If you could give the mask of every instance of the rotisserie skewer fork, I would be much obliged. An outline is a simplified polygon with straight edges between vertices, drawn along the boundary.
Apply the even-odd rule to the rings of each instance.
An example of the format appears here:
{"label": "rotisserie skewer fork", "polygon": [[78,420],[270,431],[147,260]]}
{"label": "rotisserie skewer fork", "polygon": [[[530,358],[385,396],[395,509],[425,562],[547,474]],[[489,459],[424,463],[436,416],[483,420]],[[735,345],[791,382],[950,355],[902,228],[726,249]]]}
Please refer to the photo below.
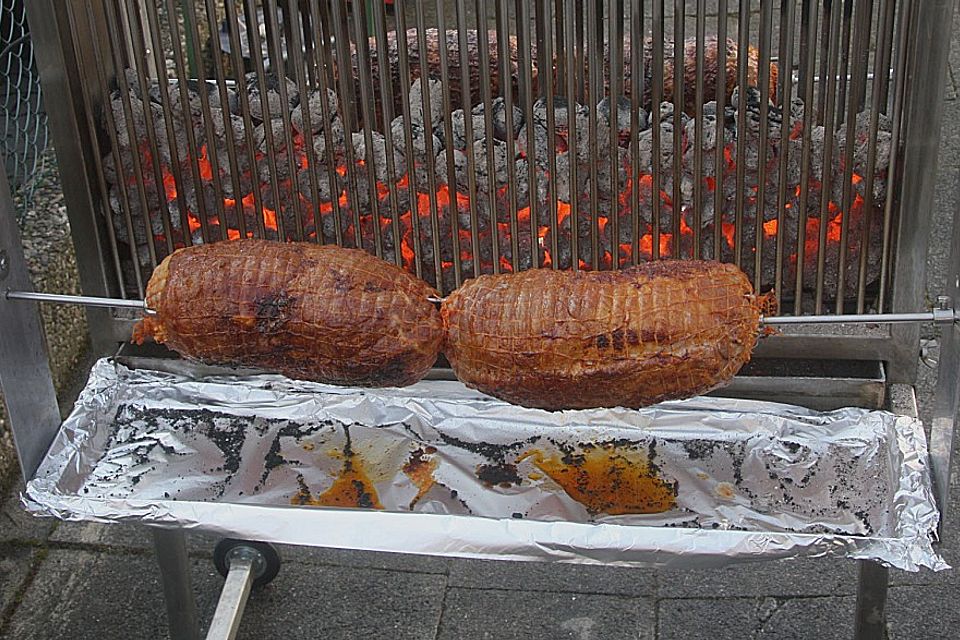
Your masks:
{"label": "rotisserie skewer fork", "polygon": [[[937,306],[929,311],[909,313],[856,314],[838,315],[782,316],[762,316],[760,322],[764,325],[817,324],[882,324],[931,322],[935,324],[948,324],[960,322],[960,317],[951,305],[948,297],[939,295]],[[145,300],[134,300],[126,299],[6,290],[4,294],[5,299],[99,307],[137,309],[148,315],[155,315],[155,311],[147,306]],[[444,298],[429,298],[431,302],[440,303]]]}

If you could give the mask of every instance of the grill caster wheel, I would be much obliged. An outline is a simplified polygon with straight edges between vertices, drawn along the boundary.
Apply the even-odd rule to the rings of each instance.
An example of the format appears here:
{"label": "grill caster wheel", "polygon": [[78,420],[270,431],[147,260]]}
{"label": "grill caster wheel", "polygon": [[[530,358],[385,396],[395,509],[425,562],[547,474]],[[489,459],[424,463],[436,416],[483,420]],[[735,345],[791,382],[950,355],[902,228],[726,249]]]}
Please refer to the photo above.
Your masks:
{"label": "grill caster wheel", "polygon": [[227,577],[230,570],[230,564],[233,560],[242,558],[251,561],[253,565],[253,578],[252,587],[256,588],[264,586],[270,582],[278,575],[281,564],[281,558],[275,547],[269,543],[225,538],[216,545],[213,555],[214,564],[221,575]]}

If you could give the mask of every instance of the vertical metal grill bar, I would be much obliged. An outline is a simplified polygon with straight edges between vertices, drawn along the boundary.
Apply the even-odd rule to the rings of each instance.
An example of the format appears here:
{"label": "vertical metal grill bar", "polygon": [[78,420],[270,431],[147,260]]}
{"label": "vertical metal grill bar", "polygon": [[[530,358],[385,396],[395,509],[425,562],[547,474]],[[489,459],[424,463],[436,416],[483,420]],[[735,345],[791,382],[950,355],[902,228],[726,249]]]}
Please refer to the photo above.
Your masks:
{"label": "vertical metal grill bar", "polygon": [[747,97],[749,56],[750,0],[741,0],[738,15],[737,81],[738,88],[737,121],[736,160],[736,198],[734,244],[734,262],[740,269],[744,267],[742,256],[744,210],[746,203],[746,185],[745,181],[746,159],[746,147],[742,136],[747,126]]}
{"label": "vertical metal grill bar", "polygon": [[771,96],[769,88],[770,80],[770,53],[772,37],[772,28],[773,6],[772,2],[761,3],[761,12],[759,38],[759,64],[758,79],[760,98],[760,110],[758,164],[758,180],[754,224],[755,229],[754,280],[754,291],[760,291],[762,280],[763,256],[763,246],[766,232],[765,221],[766,186],[768,179],[768,160],[767,160],[770,112],[769,105]]}
{"label": "vertical metal grill bar", "polygon": [[235,88],[238,98],[244,126],[245,141],[251,176],[251,182],[253,197],[253,204],[256,214],[254,215],[257,237],[266,238],[262,209],[263,203],[260,187],[259,169],[256,156],[256,145],[254,137],[254,127],[250,109],[250,102],[246,87],[246,80],[239,36],[239,19],[235,2],[224,2],[230,41],[231,63],[234,70]]}
{"label": "vertical metal grill bar", "polygon": [[[137,85],[140,91],[147,131],[146,141],[150,146],[149,152],[157,182],[155,184],[159,211],[153,213],[159,217],[168,254],[173,252],[173,240],[170,227],[167,177],[164,173],[159,155],[160,149],[160,140],[156,129],[150,102],[147,74],[150,62],[144,40],[150,37],[146,35],[139,8],[127,3],[127,26],[131,29],[133,53],[137,70]],[[175,188],[178,194],[177,201],[184,237],[188,234],[186,199],[182,196],[187,192],[180,166],[180,150],[177,141],[173,110],[170,104],[169,86],[167,82],[166,66],[155,68],[163,73],[155,78],[163,117],[163,126],[167,136],[167,149],[170,154],[170,172],[173,176]],[[152,240],[156,243],[156,237],[151,223],[149,234]],[[190,154],[188,148],[183,155]],[[156,13],[156,4],[152,11]]]}
{"label": "vertical metal grill bar", "polygon": [[[704,180],[703,169],[704,107],[705,97],[704,78],[705,58],[706,0],[697,0],[696,6],[695,61],[695,83],[694,160],[692,244],[692,259],[701,259],[701,251],[704,197],[703,192]],[[719,260],[719,256],[715,254],[714,259]],[[718,144],[723,142],[718,139]],[[717,114],[718,120],[721,114]]]}
{"label": "vertical metal grill bar", "polygon": [[351,135],[358,127],[356,109],[357,102],[353,77],[354,68],[350,44],[346,2],[342,0],[335,0],[331,3],[332,11],[331,20],[333,38],[336,51],[336,57],[334,70],[340,81],[340,114],[344,124],[344,151],[346,159],[346,174],[349,208],[352,213],[354,233],[354,247],[363,249],[361,210],[360,204],[362,200],[357,179],[357,161]]}
{"label": "vertical metal grill bar", "polygon": [[[312,76],[311,49],[305,49],[301,34],[301,20],[305,20],[307,14],[301,15],[293,0],[287,0],[285,15],[285,23],[296,18],[297,24],[289,29],[288,51],[298,52],[303,51],[305,64],[293,64],[295,80],[300,98],[303,123],[300,139],[307,161],[307,179],[310,185],[309,216],[313,222],[313,234],[306,233],[306,218],[300,218],[298,211],[298,234],[301,240],[309,240],[311,234],[316,242],[323,243],[319,193],[319,184],[317,174],[317,160],[313,143],[313,120],[310,107],[310,89],[306,81],[305,66],[309,68]],[[298,187],[293,196],[301,206],[301,212],[308,201],[303,197],[298,178],[297,183]],[[321,102],[325,102],[326,93],[321,93]],[[296,167],[297,175],[300,167]]]}
{"label": "vertical metal grill bar", "polygon": [[[817,108],[817,124],[823,124],[825,108],[825,83],[828,77],[827,67],[830,58],[825,54],[820,57],[819,77],[821,85],[818,93]],[[840,2],[843,0],[824,0],[824,8],[822,14],[822,19],[820,39],[820,50],[826,49],[829,42],[829,35],[831,30],[832,10],[834,2]],[[816,44],[816,39],[812,41]]]}
{"label": "vertical metal grill bar", "polygon": [[823,159],[821,181],[821,190],[815,302],[815,314],[821,314],[823,309],[824,269],[825,265],[827,232],[832,213],[829,206],[831,202],[833,171],[833,152],[835,133],[835,125],[837,82],[837,71],[839,54],[840,30],[841,23],[839,13],[842,5],[836,1],[831,8],[832,13],[829,44],[825,52],[829,59],[827,77],[820,79],[826,91],[824,126]]}
{"label": "vertical metal grill bar", "polygon": [[[188,75],[181,46],[182,39],[177,18],[178,10],[171,0],[167,0],[168,19],[175,67],[177,74],[177,88],[180,97],[184,131],[187,142],[185,157],[188,164],[196,199],[202,240],[205,244],[213,240],[210,228],[210,216],[204,196],[199,164],[199,147],[194,129],[192,109],[187,88]],[[179,167],[180,161],[169,94],[169,85],[165,70],[167,65],[158,63],[159,76],[157,80],[168,128],[168,140],[170,147],[170,168],[177,184],[178,194],[177,200],[182,209],[186,209],[186,190]],[[159,22],[155,4],[146,3],[153,8],[148,13],[155,45],[160,43]],[[185,225],[181,227],[187,246],[192,241],[187,238],[191,235],[189,226]],[[202,87],[199,92],[204,93],[207,87]],[[135,24],[142,29],[139,19]]]}
{"label": "vertical metal grill bar", "polygon": [[[785,224],[786,217],[790,143],[792,134],[792,104],[795,15],[795,0],[784,0],[781,10],[780,25],[780,45],[778,57],[779,71],[778,77],[779,81],[778,93],[783,116],[781,131],[776,219],[777,223],[776,246],[776,258],[774,288],[778,310],[781,306],[783,281],[784,249],[786,231]],[[803,268],[798,263],[797,268]]]}
{"label": "vertical metal grill bar", "polygon": [[[543,78],[545,88],[543,99],[546,107],[547,151],[548,160],[546,165],[550,173],[546,180],[547,196],[547,205],[549,213],[551,268],[559,270],[558,205],[556,151],[556,133],[555,97],[559,88],[554,82],[555,78],[562,87],[562,76],[558,76],[548,66],[539,70],[538,77]],[[549,0],[544,0],[542,7],[544,12],[543,19],[546,25],[550,25],[546,31],[544,42],[544,59],[553,60],[553,50],[554,32],[559,43],[561,14],[554,16],[553,5]],[[528,128],[528,134],[531,145],[535,143],[535,135],[532,124]],[[557,72],[559,72],[562,56],[557,56]]]}
{"label": "vertical metal grill bar", "polygon": [[[555,34],[556,46],[555,48],[558,53],[567,51],[566,42],[566,29],[565,25],[566,17],[566,13],[565,8],[568,0],[544,0],[548,3],[553,2],[553,8],[552,14],[554,18],[552,25]],[[567,60],[566,55],[557,55],[555,62],[555,75],[558,95],[562,94],[566,94],[567,89],[566,84],[567,72],[566,68]]]}
{"label": "vertical metal grill bar", "polygon": [[[533,17],[535,21],[535,43],[537,55],[536,60],[536,68],[540,71],[546,72],[552,69],[553,61],[545,56],[544,51],[548,37],[552,38],[552,28],[546,21],[546,13],[549,0],[534,0],[534,5]],[[521,0],[517,0],[518,5],[526,4]]]}
{"label": "vertical metal grill bar", "polygon": [[[101,196],[102,213],[106,218],[106,227],[117,280],[122,296],[127,297],[126,280],[121,263],[120,250],[116,237],[115,220],[103,170],[102,162],[96,162],[96,173]],[[117,138],[117,132],[111,109],[105,104],[103,110],[106,120],[111,153],[113,159],[119,194],[118,202],[129,238],[133,238],[128,196],[122,166],[122,158]],[[85,69],[93,69],[98,83],[98,89],[104,101],[110,99],[104,74],[105,68],[101,62],[95,43],[94,45],[94,60],[88,60],[85,47],[78,50],[78,59]],[[82,91],[83,105],[90,140],[97,140],[97,126],[94,120],[94,109],[92,104],[90,91]],[[130,255],[134,270],[134,276],[137,287],[137,296],[143,296],[143,290],[139,262],[137,258],[135,243],[130,242]],[[75,23],[80,17],[74,13],[72,5],[67,5],[71,23]],[[87,18],[92,24],[93,20],[91,5],[87,2],[86,7]]]}
{"label": "vertical metal grill bar", "polygon": [[597,0],[582,0],[578,2],[574,0],[575,11],[573,19],[573,23],[575,27],[575,38],[574,43],[576,78],[576,94],[579,102],[586,103],[585,83],[587,79],[586,74],[588,63],[585,56],[589,55],[587,51],[587,45],[585,41],[585,31],[586,29],[584,11],[584,7]]}
{"label": "vertical metal grill bar", "polygon": [[[150,210],[147,200],[143,169],[140,160],[140,150],[136,143],[137,129],[133,113],[130,91],[126,77],[121,77],[126,66],[120,56],[118,45],[111,48],[118,77],[118,85],[130,146],[131,157],[140,199],[142,222],[152,269],[157,264]],[[155,187],[158,191],[158,200],[162,200],[163,196],[159,194],[163,181],[159,166],[159,154],[156,144],[156,137],[152,124],[152,115],[149,108],[149,102],[144,90],[144,118],[155,174]],[[108,27],[114,34],[121,34],[116,14],[109,8],[106,12]],[[140,262],[135,238],[131,223],[129,239],[134,251],[134,262]],[[118,176],[123,174],[118,165]]]}
{"label": "vertical metal grill bar", "polygon": [[608,244],[611,256],[611,269],[617,269],[620,265],[620,222],[621,212],[619,174],[622,168],[619,144],[619,115],[624,66],[623,55],[625,41],[624,28],[625,13],[623,0],[612,0],[608,12],[609,88],[608,98],[610,106],[610,114],[608,119],[610,152],[610,210],[608,223],[610,227]]}
{"label": "vertical metal grill bar", "polygon": [[586,37],[587,49],[587,80],[585,87],[588,127],[588,138],[587,142],[589,163],[590,226],[591,270],[600,270],[602,261],[599,245],[599,221],[600,217],[598,187],[598,166],[600,162],[598,146],[599,137],[596,108],[602,84],[599,69],[602,56],[602,46],[598,40],[598,11],[602,21],[602,4],[595,1],[585,3],[587,30]]}
{"label": "vertical metal grill bar", "polygon": [[[458,0],[455,5],[458,42],[459,61],[461,76],[462,106],[464,115],[466,155],[468,168],[467,173],[469,204],[471,255],[474,277],[480,276],[480,253],[478,211],[478,195],[475,170],[476,164],[472,115],[472,97],[471,93],[469,69],[467,13],[466,0]],[[477,37],[481,37],[482,33],[478,32]]]}
{"label": "vertical metal grill bar", "polygon": [[[280,118],[283,123],[284,137],[274,148],[278,148],[280,143],[284,145],[290,176],[289,180],[292,193],[288,199],[292,202],[295,224],[295,240],[303,241],[303,212],[298,195],[300,191],[295,148],[293,138],[293,132],[287,83],[288,79],[283,62],[283,50],[281,42],[281,31],[278,21],[278,15],[280,11],[278,0],[267,0],[263,10],[266,16],[268,45],[271,50],[271,69],[278,82],[278,91],[281,103]],[[288,189],[284,189],[274,193],[274,203],[280,240],[287,240],[291,234],[283,232],[284,227],[283,202]],[[300,51],[293,52],[287,41],[287,54],[291,57],[300,57]],[[265,129],[270,129],[269,123],[265,122]],[[301,101],[308,96],[300,96]],[[278,185],[284,186],[278,179]],[[287,16],[288,20],[294,16]]]}
{"label": "vertical metal grill bar", "polygon": [[[143,34],[142,14],[138,8],[131,6],[128,2],[127,7],[126,25],[131,35],[128,44],[135,67],[137,85],[142,100],[147,140],[150,147],[151,163],[156,177],[155,190],[158,202],[158,212],[145,212],[146,220],[150,220],[150,215],[159,216],[164,232],[168,253],[173,251],[166,190],[167,189],[166,176],[161,168],[160,145],[156,125],[161,123],[154,122],[148,90],[147,78],[151,66],[145,46],[142,40],[132,34]],[[182,219],[186,210],[185,200],[182,196],[185,190],[179,163],[179,151],[174,131],[175,127],[168,92],[166,72],[156,77],[157,87],[161,100],[161,107],[163,115],[163,125],[167,134],[168,152],[171,158],[170,167],[179,195],[177,202]],[[151,242],[156,243],[156,235],[150,222],[148,234]],[[182,226],[186,236],[187,226]],[[157,260],[156,256],[153,260],[155,266]]]}
{"label": "vertical metal grill bar", "polygon": [[[891,134],[891,155],[888,176],[895,177],[899,176],[900,141],[903,124],[903,110],[907,83],[908,45],[910,35],[913,4],[912,0],[906,0],[900,7],[897,29],[896,61],[894,71],[895,78],[892,114],[893,130]],[[893,210],[896,198],[894,189],[887,189],[883,218],[881,270],[879,287],[878,304],[880,311],[886,310],[888,301],[892,263],[893,240],[891,236],[893,229]]]}
{"label": "vertical metal grill bar", "polygon": [[[239,236],[246,237],[246,223],[242,208],[241,200],[244,195],[240,180],[239,160],[231,125],[231,112],[229,106],[229,97],[223,65],[223,53],[218,45],[211,52],[211,56],[215,56],[215,62],[212,64],[220,103],[221,117],[223,124],[225,140],[234,199]],[[216,11],[216,0],[204,0],[209,33],[216,33],[219,27]],[[213,140],[212,136],[208,136],[208,147],[212,144]],[[219,39],[213,41],[219,43]]]}
{"label": "vertical metal grill bar", "polygon": [[[724,178],[726,141],[725,128],[726,82],[717,81],[716,86],[716,141],[714,171],[715,175],[714,214],[713,232],[714,236],[714,260],[723,261],[722,246],[724,235],[725,193]],[[727,0],[718,0],[717,35],[717,47],[716,64],[718,69],[727,69],[728,62],[726,40],[727,42],[727,31],[728,11]]]}
{"label": "vertical metal grill bar", "polygon": [[630,257],[631,264],[636,265],[639,261],[639,240],[641,232],[640,219],[640,200],[639,195],[641,186],[639,153],[640,113],[642,106],[642,79],[645,72],[643,61],[644,40],[643,33],[643,0],[631,0],[630,21],[631,86],[630,95],[630,173],[629,177],[630,185],[631,246]]}
{"label": "vertical metal grill bar", "polygon": [[[479,54],[481,94],[483,109],[485,129],[485,141],[488,177],[487,184],[487,199],[489,210],[489,225],[491,233],[493,268],[494,273],[501,273],[498,221],[496,199],[496,172],[494,150],[494,127],[492,117],[492,99],[489,72],[490,67],[489,54],[489,33],[487,23],[488,8],[487,0],[476,0],[476,12]],[[495,31],[499,43],[500,32]],[[507,82],[510,78],[501,78],[502,82]]]}
{"label": "vertical metal grill bar", "polygon": [[[521,0],[515,0],[515,16],[519,24],[518,39],[520,74],[522,90],[524,119],[527,133],[526,154],[528,189],[527,209],[530,234],[531,268],[541,267],[539,252],[541,240],[538,233],[538,193],[537,158],[534,121],[533,117],[534,89],[532,66],[535,62],[531,53],[531,4],[536,12],[536,21],[538,32],[542,27],[543,17],[539,12],[542,8],[543,2],[532,3]],[[537,67],[548,72],[547,67]],[[539,58],[543,53],[537,53]],[[542,47],[542,38],[539,43]]]}
{"label": "vertical metal grill bar", "polygon": [[[376,124],[376,117],[373,105],[373,83],[370,71],[370,42],[366,27],[367,23],[365,9],[367,3],[353,3],[352,11],[355,33],[357,64],[360,88],[360,102],[363,118],[362,134],[364,141],[365,154],[364,167],[367,177],[367,188],[370,205],[366,214],[370,216],[375,256],[383,258],[379,193],[375,151],[373,147],[373,131]],[[362,229],[358,229],[358,237],[363,237]],[[388,174],[387,181],[393,180],[392,174]]]}
{"label": "vertical metal grill bar", "polygon": [[651,93],[652,97],[651,105],[652,147],[652,187],[651,191],[652,209],[652,229],[651,260],[659,260],[661,206],[662,176],[661,104],[664,93],[664,0],[653,0],[652,23],[653,38],[652,47],[653,52],[651,64],[653,68]]}
{"label": "vertical metal grill bar", "polygon": [[[220,179],[220,164],[213,131],[213,117],[210,110],[210,86],[207,82],[206,70],[202,64],[197,66],[197,84],[200,97],[200,117],[203,121],[203,126],[207,159],[210,164],[214,192],[220,231],[220,240],[227,238],[227,220],[224,214],[223,185]],[[197,23],[197,11],[193,0],[185,0],[181,6],[184,16],[184,25],[189,31],[186,35],[187,46],[192,48],[186,53],[194,60],[198,60],[202,57],[198,50],[200,39]],[[176,10],[171,0],[167,0],[167,16],[171,23],[171,33],[179,34],[179,25],[173,26],[176,21]],[[185,83],[180,81],[180,100],[182,104],[189,104]],[[198,164],[200,151],[196,150],[195,154]],[[178,67],[177,73],[182,74]]]}
{"label": "vertical metal grill bar", "polygon": [[895,36],[894,32],[897,21],[895,17],[898,4],[897,0],[883,0],[883,11],[884,28],[879,30],[877,49],[875,55],[880,57],[879,66],[885,74],[881,77],[875,75],[873,90],[880,93],[880,103],[883,107],[883,113],[888,113],[890,77],[889,72],[893,61],[894,41]]}
{"label": "vertical metal grill bar", "polygon": [[[883,98],[884,93],[879,86],[881,76],[888,77],[890,69],[884,61],[891,58],[880,55],[880,51],[874,51],[874,77],[871,95],[869,138],[865,181],[863,213],[864,217],[861,232],[858,271],[857,314],[864,313],[866,302],[867,270],[871,246],[870,237],[872,233],[873,222],[874,196],[873,192],[875,180],[878,136],[880,113],[884,107]],[[887,21],[893,21],[893,14],[885,9],[887,4],[892,4],[892,0],[879,9],[879,20],[878,33],[883,34],[890,30]],[[896,154],[895,147],[891,147],[891,163]]]}
{"label": "vertical metal grill bar", "polygon": [[673,89],[673,131],[672,140],[673,144],[672,163],[673,174],[672,205],[672,250],[670,255],[675,258],[681,258],[681,219],[684,213],[682,189],[683,161],[683,124],[686,63],[685,58],[684,0],[675,0],[674,4]]}
{"label": "vertical metal grill bar", "polygon": [[[200,174],[200,148],[194,128],[194,116],[189,94],[187,90],[187,74],[181,42],[180,26],[177,21],[178,10],[168,0],[167,5],[167,17],[170,24],[170,39],[173,43],[174,67],[177,73],[177,89],[180,96],[180,106],[184,130],[187,140],[187,149],[184,155],[189,165],[197,209],[194,213],[200,217],[200,233],[205,243],[214,239],[210,227],[210,213],[203,192],[203,184]],[[157,83],[168,127],[167,135],[171,142],[172,165],[180,165],[179,156],[172,150],[176,148],[176,132],[170,135],[169,127],[175,126],[170,100],[170,86],[166,71],[167,66],[159,46],[153,48],[154,58],[158,72]],[[146,11],[151,40],[156,43],[160,43],[160,17],[155,4],[147,3],[151,7]],[[189,227],[182,227],[185,243],[189,246],[192,241]],[[201,83],[197,86],[201,101],[207,98],[206,85]],[[217,216],[222,213],[223,202],[215,204]],[[167,232],[167,247],[172,253],[172,240]],[[194,20],[184,17],[184,24],[187,28]],[[184,191],[178,191],[177,201],[184,197]],[[204,119],[204,110],[201,102],[200,118]],[[181,11],[185,13],[188,7],[181,5]],[[214,193],[222,193],[218,185]],[[164,222],[168,223],[168,216],[164,215]],[[215,177],[219,184],[219,176]]]}
{"label": "vertical metal grill bar", "polygon": [[[430,76],[425,53],[428,49],[425,21],[424,2],[416,2],[416,15],[418,48],[421,53],[420,65],[421,95],[421,102],[422,108],[428,195],[434,264],[435,284],[438,289],[443,289],[442,276],[442,263],[440,241],[440,232],[435,165],[436,151],[433,144],[433,130],[429,84]],[[438,34],[438,46],[445,46],[445,34]]]}
{"label": "vertical metal grill bar", "polygon": [[[339,176],[336,170],[336,159],[334,155],[334,144],[333,133],[329,124],[333,122],[336,113],[331,113],[326,97],[336,84],[333,79],[334,71],[333,63],[327,55],[330,48],[331,35],[328,27],[330,23],[326,10],[326,3],[310,2],[311,22],[314,27],[313,40],[318,43],[315,49],[317,53],[317,79],[319,83],[321,112],[325,125],[323,129],[325,158],[325,162],[331,199],[335,242],[338,246],[343,244],[343,231],[341,221],[341,194]],[[322,237],[322,220],[317,236]],[[341,126],[346,126],[341,119]],[[311,133],[311,148],[313,146]]]}
{"label": "vertical metal grill bar", "polygon": [[[846,119],[846,137],[843,161],[843,173],[841,215],[841,234],[838,253],[837,274],[836,313],[841,314],[844,309],[844,295],[846,280],[846,268],[849,232],[852,221],[853,190],[854,182],[854,151],[856,144],[857,114],[860,108],[859,97],[866,80],[866,69],[869,50],[862,48],[853,52],[852,81],[848,96]],[[853,39],[855,43],[863,42],[870,26],[869,0],[856,0]],[[866,213],[860,205],[861,224]],[[862,244],[859,248],[862,253],[867,248]],[[859,182],[863,182],[864,176],[859,176]]]}
{"label": "vertical metal grill bar", "polygon": [[839,55],[839,68],[838,72],[839,88],[837,103],[842,106],[845,102],[849,87],[849,79],[848,75],[850,62],[849,58],[850,54],[850,46],[852,39],[853,11],[856,0],[843,0],[842,9],[842,22],[841,41]]}
{"label": "vertical metal grill bar", "polygon": [[507,183],[506,188],[508,216],[509,221],[512,271],[517,272],[520,266],[518,237],[519,226],[517,208],[516,177],[516,141],[514,136],[513,91],[511,78],[513,78],[511,53],[509,44],[511,35],[509,9],[509,0],[497,0],[495,9],[501,80],[500,89],[505,108],[504,116],[506,133],[506,165]]}
{"label": "vertical metal grill bar", "polygon": [[809,209],[808,202],[810,179],[811,153],[811,132],[814,125],[814,86],[816,62],[816,45],[818,14],[818,3],[812,0],[804,0],[804,9],[801,20],[801,63],[803,82],[803,101],[804,105],[801,153],[800,190],[797,202],[799,208],[796,253],[796,277],[794,307],[794,315],[800,315],[802,310],[806,236]]}
{"label": "vertical metal grill bar", "polygon": [[[259,32],[256,8],[253,0],[244,0],[245,17],[247,26],[246,31],[259,93],[265,141],[265,153],[270,174],[269,181],[274,201],[273,205],[277,208],[276,223],[277,227],[276,234],[279,239],[285,238],[283,216],[279,214],[279,200],[280,196],[279,175],[276,160],[278,148],[273,136],[272,121],[269,105],[268,95],[270,88],[267,78],[263,58],[259,53],[262,49]],[[278,69],[274,60],[274,73],[278,86],[283,84],[282,64]],[[256,216],[266,226],[263,219],[266,203],[261,202],[256,212]],[[279,108],[286,110],[286,100]],[[252,153],[257,154],[254,146]]]}
{"label": "vertical metal grill bar", "polygon": [[412,250],[414,254],[414,260],[416,273],[419,278],[423,278],[422,252],[420,224],[418,205],[418,185],[412,134],[412,115],[410,103],[410,86],[406,80],[412,78],[409,61],[408,50],[408,33],[406,19],[406,2],[402,0],[395,6],[396,32],[399,39],[398,44],[398,60],[401,80],[399,84],[401,96],[401,105],[406,157],[408,161],[408,194],[411,225]]}
{"label": "vertical metal grill bar", "polygon": [[[453,270],[454,268],[454,287],[459,287],[462,282],[462,271],[460,247],[459,202],[455,163],[451,114],[453,113],[447,46],[439,46],[444,115],[443,120],[445,146],[448,205],[448,217],[450,225]],[[445,4],[443,0],[436,0],[436,10],[439,36],[447,42],[447,25]],[[378,12],[382,19],[383,3],[377,1]],[[392,171],[389,171],[391,186],[394,180]],[[387,74],[381,73],[381,83]],[[392,152],[388,150],[388,159]],[[444,288],[439,287],[442,294]],[[465,123],[467,113],[465,110]]]}
{"label": "vertical metal grill bar", "polygon": [[[577,129],[576,62],[569,56],[576,56],[572,46],[564,50],[565,64],[567,72],[566,88],[567,94],[567,123],[569,171],[570,177],[570,212],[568,217],[570,230],[571,268],[575,271],[579,270],[578,231],[579,225],[579,201],[577,173],[577,168],[579,153],[577,142]],[[574,31],[575,22],[573,1],[565,3],[566,16],[564,22],[566,31],[565,38],[567,42],[571,43],[575,42]]]}

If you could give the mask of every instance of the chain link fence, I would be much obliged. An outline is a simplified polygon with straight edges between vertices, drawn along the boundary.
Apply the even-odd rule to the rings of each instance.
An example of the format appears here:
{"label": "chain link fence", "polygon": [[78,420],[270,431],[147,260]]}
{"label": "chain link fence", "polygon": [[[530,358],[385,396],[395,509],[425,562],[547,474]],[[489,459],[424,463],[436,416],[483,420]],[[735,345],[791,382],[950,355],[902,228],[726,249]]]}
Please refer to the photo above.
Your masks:
{"label": "chain link fence", "polygon": [[19,208],[20,217],[32,203],[35,183],[34,176],[42,169],[48,142],[47,120],[42,101],[39,78],[34,59],[34,53],[24,6],[25,0],[0,0],[0,95],[3,101],[2,126],[2,144],[0,154],[4,162],[7,177]]}

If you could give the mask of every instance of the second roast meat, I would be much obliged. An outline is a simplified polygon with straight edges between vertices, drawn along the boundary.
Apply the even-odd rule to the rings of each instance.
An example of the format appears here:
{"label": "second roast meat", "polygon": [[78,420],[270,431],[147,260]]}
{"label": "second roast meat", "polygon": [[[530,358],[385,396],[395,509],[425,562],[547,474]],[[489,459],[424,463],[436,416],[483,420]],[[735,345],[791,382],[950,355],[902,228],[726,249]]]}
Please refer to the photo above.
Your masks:
{"label": "second roast meat", "polygon": [[441,309],[447,335],[444,351],[458,378],[470,387],[512,403],[551,410],[622,406],[636,408],[666,400],[690,397],[726,384],[748,360],[758,337],[762,299],[753,295],[750,282],[736,266],[708,261],[655,261],[613,272],[570,272],[536,269],[514,274],[484,275],[468,282],[446,299]]}
{"label": "second roast meat", "polygon": [[145,317],[135,330],[134,340],[155,339],[186,357],[221,365],[246,366],[281,373],[290,377],[333,384],[380,387],[409,385],[421,379],[435,362],[443,339],[443,329],[439,313],[428,297],[439,295],[432,287],[395,266],[359,250],[302,243],[284,243],[250,239],[196,246],[175,251],[158,266],[148,284],[146,303],[157,315]]}

